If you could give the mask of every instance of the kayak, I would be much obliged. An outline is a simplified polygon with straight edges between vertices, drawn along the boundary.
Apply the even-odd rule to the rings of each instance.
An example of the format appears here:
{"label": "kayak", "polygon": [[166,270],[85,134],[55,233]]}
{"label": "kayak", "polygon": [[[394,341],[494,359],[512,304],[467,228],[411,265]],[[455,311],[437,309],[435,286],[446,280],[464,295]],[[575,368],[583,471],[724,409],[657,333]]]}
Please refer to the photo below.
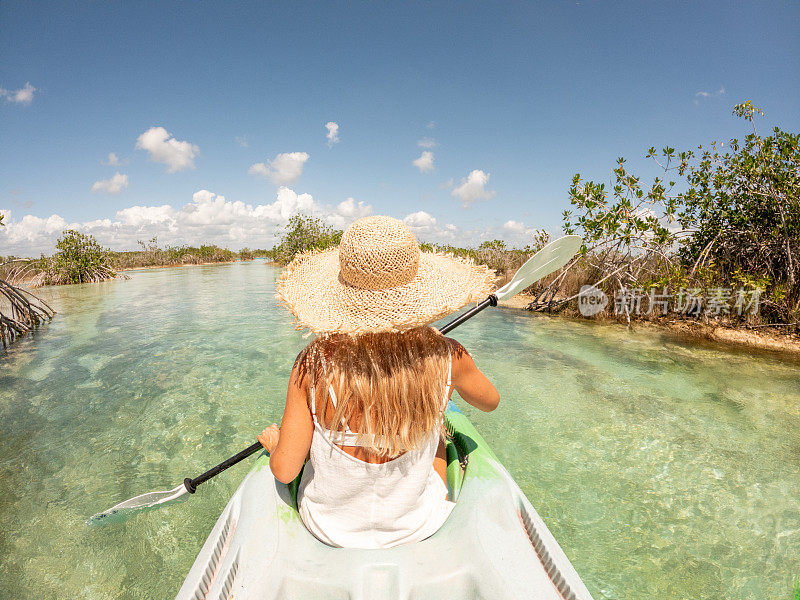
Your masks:
{"label": "kayak", "polygon": [[420,542],[379,550],[329,547],[318,540],[304,527],[297,510],[297,489],[300,477],[287,486],[273,478],[266,452],[262,453],[219,517],[178,593],[175,600],[319,600],[388,600],[459,599],[506,600],[527,598],[541,600],[591,600],[591,596],[568,559],[529,501],[466,417],[451,400],[446,411],[448,492],[456,504],[445,524],[432,536]]}

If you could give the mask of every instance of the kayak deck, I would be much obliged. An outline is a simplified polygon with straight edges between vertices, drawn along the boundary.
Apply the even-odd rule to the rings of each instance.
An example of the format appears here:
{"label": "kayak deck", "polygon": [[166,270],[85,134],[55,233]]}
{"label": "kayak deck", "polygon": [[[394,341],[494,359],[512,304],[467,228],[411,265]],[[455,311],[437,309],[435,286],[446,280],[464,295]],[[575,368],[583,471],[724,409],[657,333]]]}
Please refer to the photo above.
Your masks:
{"label": "kayak deck", "polygon": [[590,594],[542,519],[468,420],[451,401],[445,414],[449,437],[447,446],[449,494],[457,503],[447,521],[434,535],[420,542],[379,550],[336,548],[325,545],[307,531],[296,509],[297,480],[288,486],[273,478],[266,453],[261,455],[224,510],[205,543],[178,594],[176,600],[299,600],[308,599],[355,600],[380,600],[465,599],[497,600],[516,599],[591,600]]}

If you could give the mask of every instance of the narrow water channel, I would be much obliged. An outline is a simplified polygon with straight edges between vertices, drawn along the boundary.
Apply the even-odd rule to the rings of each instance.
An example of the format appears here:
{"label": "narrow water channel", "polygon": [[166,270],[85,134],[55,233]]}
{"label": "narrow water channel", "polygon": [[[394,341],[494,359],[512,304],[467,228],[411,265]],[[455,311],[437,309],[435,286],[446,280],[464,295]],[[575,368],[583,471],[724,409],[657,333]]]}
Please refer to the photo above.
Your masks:
{"label": "narrow water channel", "polygon": [[[261,427],[281,418],[288,370],[307,339],[293,329],[290,316],[274,301],[275,269],[258,262],[130,272],[130,280],[42,290],[59,313],[51,325],[0,359],[0,599],[63,599],[172,598],[211,527],[248,468],[241,464],[210,482],[188,502],[135,516],[125,523],[89,528],[84,521],[95,512],[141,492],[173,487],[253,442]],[[518,310],[489,310],[454,332],[501,391],[501,407],[492,414],[477,414],[459,402],[542,515],[596,599],[744,599],[789,598],[800,573],[800,379],[797,362],[679,341],[669,336],[529,315]]]}

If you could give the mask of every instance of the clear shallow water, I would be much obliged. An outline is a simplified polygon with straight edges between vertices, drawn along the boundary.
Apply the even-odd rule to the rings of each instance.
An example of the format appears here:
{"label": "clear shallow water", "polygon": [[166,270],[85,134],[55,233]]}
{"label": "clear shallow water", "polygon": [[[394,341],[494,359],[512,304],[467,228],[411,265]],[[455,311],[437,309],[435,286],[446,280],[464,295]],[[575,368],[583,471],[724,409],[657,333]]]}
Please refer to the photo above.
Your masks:
{"label": "clear shallow water", "polygon": [[[133,272],[130,280],[44,290],[60,314],[47,329],[0,360],[0,598],[173,598],[216,518],[248,468],[241,464],[206,484],[188,502],[139,515],[122,524],[86,527],[87,517],[137,493],[174,487],[186,476],[194,476],[252,442],[263,426],[281,418],[287,372],[306,341],[273,299],[275,270],[259,262]],[[797,363],[681,343],[670,337],[532,316],[518,311],[487,311],[455,332],[502,393],[501,407],[490,415],[465,410],[548,523],[596,599],[789,598],[800,569],[800,381]]]}

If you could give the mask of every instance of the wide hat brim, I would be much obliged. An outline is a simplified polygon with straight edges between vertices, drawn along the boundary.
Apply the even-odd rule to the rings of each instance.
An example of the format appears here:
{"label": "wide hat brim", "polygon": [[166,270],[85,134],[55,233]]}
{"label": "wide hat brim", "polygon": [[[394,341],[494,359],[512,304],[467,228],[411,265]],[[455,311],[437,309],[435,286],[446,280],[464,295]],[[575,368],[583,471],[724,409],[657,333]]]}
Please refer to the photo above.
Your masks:
{"label": "wide hat brim", "polygon": [[285,268],[277,284],[277,297],[296,317],[297,328],[308,328],[316,333],[342,333],[356,335],[360,333],[402,331],[431,323],[458,310],[468,304],[485,299],[494,289],[495,273],[484,265],[476,265],[472,260],[447,254],[421,252],[416,276],[408,283],[387,289],[365,289],[348,284],[340,275],[339,248],[300,254]]}

